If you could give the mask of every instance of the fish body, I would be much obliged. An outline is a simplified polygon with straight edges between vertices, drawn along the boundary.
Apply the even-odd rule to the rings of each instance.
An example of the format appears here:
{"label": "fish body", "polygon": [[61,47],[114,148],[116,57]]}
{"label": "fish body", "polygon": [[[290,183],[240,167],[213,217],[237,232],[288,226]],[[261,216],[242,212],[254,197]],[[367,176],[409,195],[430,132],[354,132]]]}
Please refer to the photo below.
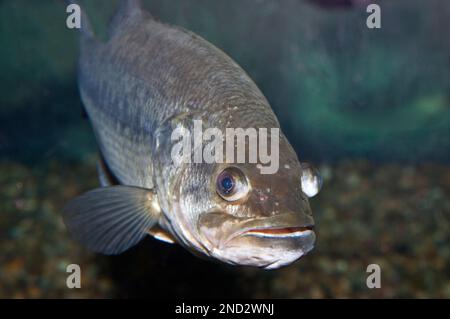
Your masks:
{"label": "fish body", "polygon": [[136,0],[125,0],[111,22],[109,39],[104,44],[95,38],[86,19],[82,32],[78,75],[80,95],[93,127],[102,158],[99,164],[99,174],[102,187],[75,198],[65,208],[63,217],[69,231],[74,237],[93,250],[108,254],[120,253],[135,244],[147,234],[166,241],[179,243],[194,253],[232,264],[254,266],[271,269],[291,263],[312,249],[315,239],[312,214],[302,185],[310,176],[314,187],[318,185],[316,173],[308,167],[303,169],[295,152],[283,134],[279,136],[279,168],[275,174],[261,175],[260,163],[175,163],[173,159],[173,131],[180,128],[192,132],[196,120],[201,120],[204,129],[214,128],[224,132],[229,128],[279,129],[279,123],[267,100],[247,74],[226,54],[196,34],[183,29],[158,22],[147,13]]}

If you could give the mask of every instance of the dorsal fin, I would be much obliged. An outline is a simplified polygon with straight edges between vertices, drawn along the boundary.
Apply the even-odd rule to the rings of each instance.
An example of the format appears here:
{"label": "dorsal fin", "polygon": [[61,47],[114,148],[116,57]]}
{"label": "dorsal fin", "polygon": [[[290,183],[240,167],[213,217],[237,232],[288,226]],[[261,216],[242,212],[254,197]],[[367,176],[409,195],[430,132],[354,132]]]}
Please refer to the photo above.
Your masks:
{"label": "dorsal fin", "polygon": [[127,20],[141,15],[142,11],[141,0],[121,0],[115,13],[109,25],[109,36],[111,37],[115,34],[120,30],[123,23]]}

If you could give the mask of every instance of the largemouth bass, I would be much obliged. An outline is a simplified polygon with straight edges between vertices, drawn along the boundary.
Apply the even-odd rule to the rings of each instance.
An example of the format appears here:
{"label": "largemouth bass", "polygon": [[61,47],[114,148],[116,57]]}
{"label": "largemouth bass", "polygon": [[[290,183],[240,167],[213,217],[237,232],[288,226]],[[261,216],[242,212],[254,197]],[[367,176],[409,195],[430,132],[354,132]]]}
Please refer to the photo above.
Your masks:
{"label": "largemouth bass", "polygon": [[[315,196],[321,185],[320,175],[312,166],[300,164],[296,153],[282,133],[275,139],[274,132],[279,132],[279,123],[267,100],[247,74],[224,52],[194,33],[158,22],[135,0],[124,0],[111,22],[108,42],[102,42],[95,37],[86,16],[82,14],[79,69],[79,88],[81,97],[94,131],[101,155],[98,168],[101,187],[83,194],[69,202],[64,209],[63,217],[70,234],[93,251],[108,254],[118,254],[135,245],[147,234],[168,242],[177,242],[195,254],[236,265],[245,265],[271,269],[290,264],[312,249],[315,241],[314,224],[307,196]],[[264,175],[260,168],[268,163],[259,159],[255,162],[229,161],[206,162],[174,161],[173,132],[181,128],[189,133],[200,119],[204,128],[212,128],[224,132],[229,128],[268,129],[267,140],[277,141],[277,171]],[[233,140],[233,147],[253,145],[251,139]]]}

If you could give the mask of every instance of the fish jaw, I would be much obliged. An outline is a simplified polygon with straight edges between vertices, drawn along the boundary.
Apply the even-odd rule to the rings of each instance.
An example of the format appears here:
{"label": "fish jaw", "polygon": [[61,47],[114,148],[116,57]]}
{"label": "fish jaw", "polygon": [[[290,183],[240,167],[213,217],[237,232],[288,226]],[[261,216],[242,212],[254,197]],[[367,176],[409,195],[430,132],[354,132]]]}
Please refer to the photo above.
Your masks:
{"label": "fish jaw", "polygon": [[267,269],[276,269],[290,264],[303,256],[313,249],[315,241],[314,223],[311,216],[297,213],[287,213],[265,218],[244,220],[235,218],[225,213],[215,212],[205,214],[200,220],[199,231],[205,238],[204,242],[208,243],[210,256],[232,265],[251,266]]}
{"label": "fish jaw", "polygon": [[313,249],[316,237],[314,231],[310,230],[305,230],[289,235],[272,236],[268,237],[264,235],[255,235],[255,233],[247,232],[229,241],[226,246],[220,252],[220,258],[232,263],[245,266],[256,266],[267,270],[274,269],[289,265],[299,259]]}

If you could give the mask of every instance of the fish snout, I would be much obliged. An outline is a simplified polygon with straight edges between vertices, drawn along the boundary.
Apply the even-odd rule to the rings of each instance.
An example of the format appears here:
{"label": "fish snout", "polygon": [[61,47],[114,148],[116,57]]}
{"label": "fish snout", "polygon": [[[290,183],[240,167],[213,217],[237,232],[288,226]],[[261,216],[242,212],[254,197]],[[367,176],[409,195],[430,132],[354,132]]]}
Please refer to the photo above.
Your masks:
{"label": "fish snout", "polygon": [[231,264],[253,266],[269,269],[275,269],[293,262],[313,249],[315,241],[314,224],[313,218],[309,215],[289,212],[264,218],[246,219],[233,217],[225,213],[215,212],[206,214],[200,219],[199,230],[211,246],[213,257],[220,259]]}

